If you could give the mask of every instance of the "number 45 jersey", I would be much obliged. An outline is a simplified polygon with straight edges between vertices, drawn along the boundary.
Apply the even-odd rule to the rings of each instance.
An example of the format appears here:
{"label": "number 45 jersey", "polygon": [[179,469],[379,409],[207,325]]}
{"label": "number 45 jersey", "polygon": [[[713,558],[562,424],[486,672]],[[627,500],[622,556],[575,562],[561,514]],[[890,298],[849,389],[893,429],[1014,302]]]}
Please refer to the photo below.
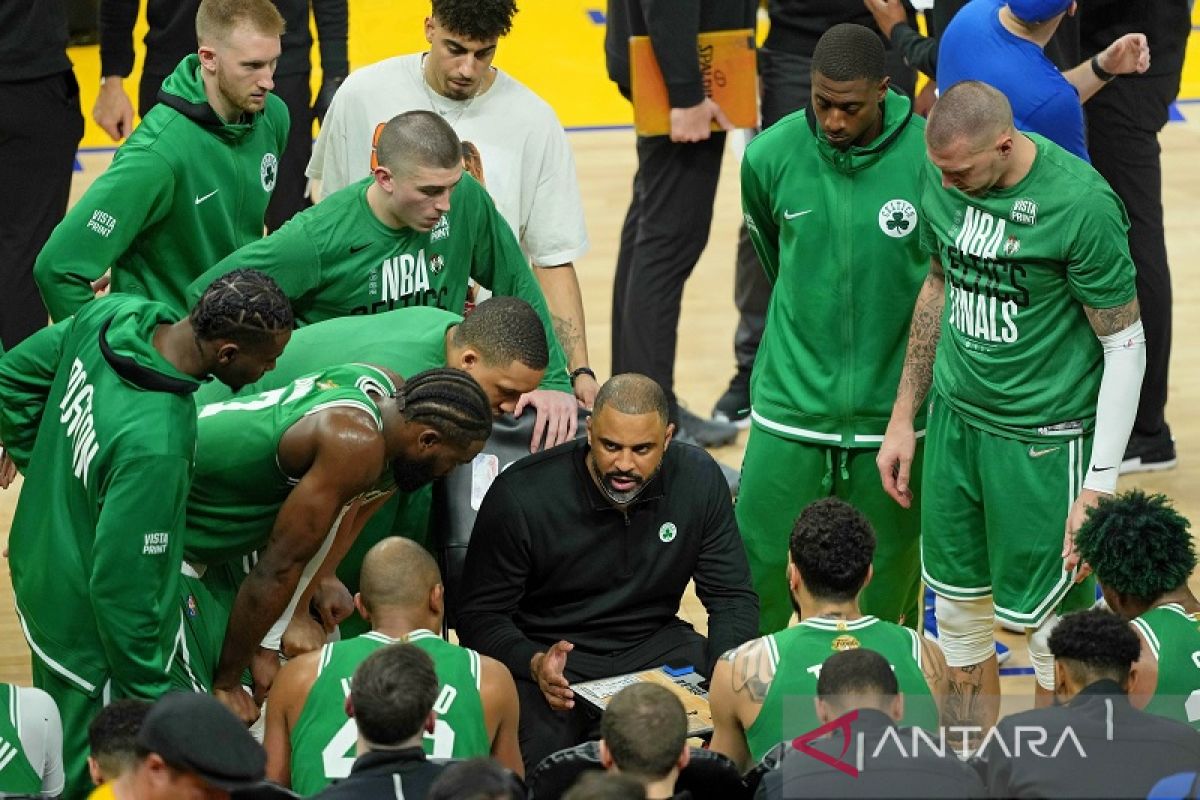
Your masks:
{"label": "number 45 jersey", "polygon": [[354,671],[372,652],[397,642],[409,643],[423,650],[432,658],[439,681],[439,695],[434,705],[437,721],[433,735],[424,734],[424,750],[430,758],[458,758],[485,757],[490,754],[490,742],[485,725],[480,688],[480,657],[475,651],[450,644],[429,630],[416,630],[396,640],[374,631],[345,641],[328,644],[322,648],[317,677],[310,690],[299,719],[291,732],[292,789],[304,796],[315,794],[335,780],[349,776],[355,757],[357,731],[355,720],[346,717],[344,706]]}

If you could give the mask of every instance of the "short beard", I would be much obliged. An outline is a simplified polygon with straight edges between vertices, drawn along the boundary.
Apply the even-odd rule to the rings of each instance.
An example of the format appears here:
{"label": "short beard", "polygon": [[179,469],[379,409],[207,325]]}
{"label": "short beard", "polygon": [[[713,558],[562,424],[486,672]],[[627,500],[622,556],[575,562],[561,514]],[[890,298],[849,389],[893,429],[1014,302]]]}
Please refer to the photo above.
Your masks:
{"label": "short beard", "polygon": [[[661,462],[652,474],[644,478],[620,472],[602,473],[594,451],[589,454],[589,466],[592,473],[603,494],[614,504],[622,506],[629,505],[639,496],[661,468]],[[638,481],[633,489],[625,492],[618,492],[611,488],[607,480],[610,475],[634,479]]]}
{"label": "short beard", "polygon": [[432,482],[435,476],[434,472],[433,461],[407,461],[401,458],[397,458],[392,461],[392,473],[397,489],[402,492],[411,493]]}

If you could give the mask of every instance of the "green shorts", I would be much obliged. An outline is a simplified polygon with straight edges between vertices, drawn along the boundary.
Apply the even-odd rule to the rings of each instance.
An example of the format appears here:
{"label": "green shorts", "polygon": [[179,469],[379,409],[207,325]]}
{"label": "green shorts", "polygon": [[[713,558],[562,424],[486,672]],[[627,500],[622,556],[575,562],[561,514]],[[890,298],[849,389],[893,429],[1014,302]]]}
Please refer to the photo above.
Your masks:
{"label": "green shorts", "polygon": [[185,573],[180,583],[180,607],[183,618],[183,626],[170,667],[171,683],[179,688],[195,691],[210,692],[234,601],[245,572],[240,564],[209,566],[201,579]]}
{"label": "green shorts", "polygon": [[859,598],[863,613],[916,628],[919,617],[918,604],[920,577],[919,534],[922,445],[918,444],[911,481],[916,499],[911,509],[904,509],[884,493],[875,460],[877,450],[866,448],[851,449],[810,444],[785,438],[753,425],[743,460],[741,485],[734,511],[747,553],[754,588],[760,599],[759,632],[764,635],[785,628],[793,611],[785,572],[791,532],[798,514],[811,502],[834,495],[853,505],[867,517],[876,533],[877,545],[873,561],[874,576]]}
{"label": "green shorts", "polygon": [[922,569],[925,582],[936,594],[953,599],[976,599],[992,596],[997,618],[1026,627],[1038,627],[1060,604],[1073,584],[1073,574],[1066,572],[1061,554],[1067,515],[1080,490],[1090,454],[1091,435],[1073,435],[1055,441],[1008,438],[975,428],[939,398],[930,407],[926,445],[922,526]]}

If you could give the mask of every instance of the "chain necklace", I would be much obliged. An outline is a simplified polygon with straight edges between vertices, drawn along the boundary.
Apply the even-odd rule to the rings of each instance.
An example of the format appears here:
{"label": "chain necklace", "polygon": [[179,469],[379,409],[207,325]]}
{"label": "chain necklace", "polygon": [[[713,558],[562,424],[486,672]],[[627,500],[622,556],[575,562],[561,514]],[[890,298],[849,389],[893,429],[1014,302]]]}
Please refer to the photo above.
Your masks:
{"label": "chain necklace", "polygon": [[482,92],[486,81],[486,77],[480,81],[479,86],[473,94],[464,101],[456,101],[448,98],[444,98],[458,107],[458,112],[453,118],[449,118],[450,110],[444,110],[439,104],[438,99],[439,95],[435,98],[435,93],[431,91],[429,81],[426,75],[426,61],[429,53],[423,53],[421,61],[421,83],[428,99],[432,110],[442,116],[451,127],[455,126],[463,117],[474,101]]}

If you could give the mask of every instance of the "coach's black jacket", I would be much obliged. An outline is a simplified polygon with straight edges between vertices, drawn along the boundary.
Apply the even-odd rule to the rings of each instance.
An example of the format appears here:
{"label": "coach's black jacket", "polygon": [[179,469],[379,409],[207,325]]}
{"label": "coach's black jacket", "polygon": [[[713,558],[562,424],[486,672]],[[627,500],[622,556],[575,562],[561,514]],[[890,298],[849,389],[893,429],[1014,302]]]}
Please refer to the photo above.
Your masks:
{"label": "coach's black jacket", "polygon": [[479,509],[465,563],[458,632],[463,644],[504,662],[516,676],[528,676],[531,657],[562,639],[572,642],[578,651],[600,655],[619,653],[644,642],[668,626],[681,625],[675,616],[689,579],[695,579],[697,595],[709,613],[708,663],[694,665],[706,675],[722,652],[755,637],[759,604],[751,586],[745,553],[733,515],[728,486],[717,463],[702,449],[672,441],[659,471],[624,512],[611,505],[593,481],[587,466],[588,440],[579,439],[518,461],[496,478]]}
{"label": "coach's black jacket", "polygon": [[[1004,742],[1004,746],[984,740],[979,757],[988,787],[992,797],[1117,798],[1145,798],[1158,780],[1178,772],[1194,772],[1200,764],[1200,734],[1188,725],[1134,709],[1117,683],[1103,679],[1088,686],[1063,706],[1035,709],[1008,716],[998,723],[996,733]],[[1064,737],[1068,725],[1078,745]],[[1039,741],[1044,731],[1045,739],[1034,751],[1030,743]]]}

